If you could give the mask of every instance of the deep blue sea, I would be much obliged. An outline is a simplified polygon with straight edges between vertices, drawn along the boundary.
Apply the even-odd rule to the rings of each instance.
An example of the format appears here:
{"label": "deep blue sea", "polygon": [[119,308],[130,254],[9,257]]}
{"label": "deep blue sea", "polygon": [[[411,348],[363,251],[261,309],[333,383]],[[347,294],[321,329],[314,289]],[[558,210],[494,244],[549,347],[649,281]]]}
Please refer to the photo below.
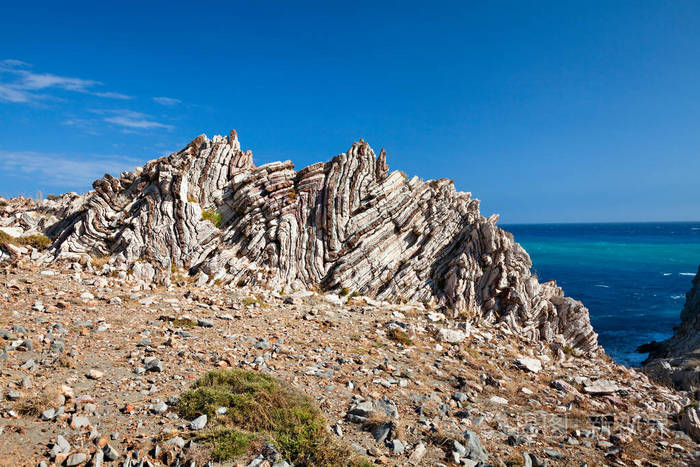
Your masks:
{"label": "deep blue sea", "polygon": [[700,222],[692,223],[658,223],[503,225],[503,229],[512,232],[515,238],[529,253],[540,281],[555,280],[563,288],[567,295],[582,301],[589,309],[592,323],[599,336],[599,342],[616,361],[636,367],[647,356],[635,353],[635,349],[642,344],[671,337],[674,327],[680,323],[680,313],[688,290],[700,264]]}

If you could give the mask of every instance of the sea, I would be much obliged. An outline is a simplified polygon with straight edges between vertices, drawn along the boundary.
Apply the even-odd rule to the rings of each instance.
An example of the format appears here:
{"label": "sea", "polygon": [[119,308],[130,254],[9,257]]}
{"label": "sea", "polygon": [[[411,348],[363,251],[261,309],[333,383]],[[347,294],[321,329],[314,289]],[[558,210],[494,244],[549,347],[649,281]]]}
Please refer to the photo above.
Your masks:
{"label": "sea", "polygon": [[680,323],[680,312],[685,302],[685,296],[700,265],[700,222],[672,223],[614,223],[578,224],[502,225],[503,229],[513,233],[516,242],[520,243],[530,255],[533,263],[533,270],[541,281],[554,280],[564,289],[566,295],[582,301],[589,310],[593,326],[599,337],[599,342],[614,361],[637,368],[648,355],[636,353],[636,348],[642,344],[666,339],[673,334],[673,328]]}

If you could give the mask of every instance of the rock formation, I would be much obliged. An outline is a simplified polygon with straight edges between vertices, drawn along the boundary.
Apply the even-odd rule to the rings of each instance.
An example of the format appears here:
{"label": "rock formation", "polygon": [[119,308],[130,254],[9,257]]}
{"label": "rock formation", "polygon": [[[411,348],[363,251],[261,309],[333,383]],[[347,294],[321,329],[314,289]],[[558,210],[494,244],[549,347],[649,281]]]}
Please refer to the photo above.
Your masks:
{"label": "rock formation", "polygon": [[588,310],[581,303],[565,296],[554,282],[539,283],[531,271],[531,259],[511,235],[496,226],[497,216],[486,218],[479,214],[479,202],[468,193],[457,192],[449,179],[426,181],[388,170],[383,149],[377,157],[368,144],[362,140],[327,163],[316,163],[297,172],[290,161],[254,166],[251,151],[242,151],[235,130],[227,137],[197,137],[181,151],[153,161],[118,178],[107,175],[93,184],[94,191],[82,196],[70,194],[40,204],[18,215],[32,220],[34,227],[54,240],[46,260],[74,260],[87,257],[109,257],[106,272],[149,281],[168,282],[172,270],[184,269],[203,283],[227,285],[264,285],[269,287],[314,288],[346,294],[355,293],[384,300],[433,303],[475,322],[498,323],[525,337],[546,342],[561,352],[566,346],[590,353],[598,352],[597,336],[590,325]]}
{"label": "rock formation", "polygon": [[691,290],[686,294],[686,302],[681,314],[681,324],[674,329],[674,335],[669,339],[660,343],[656,342],[640,347],[639,352],[650,352],[649,358],[644,362],[644,370],[656,379],[679,389],[692,391],[700,389],[700,267],[693,281]]}

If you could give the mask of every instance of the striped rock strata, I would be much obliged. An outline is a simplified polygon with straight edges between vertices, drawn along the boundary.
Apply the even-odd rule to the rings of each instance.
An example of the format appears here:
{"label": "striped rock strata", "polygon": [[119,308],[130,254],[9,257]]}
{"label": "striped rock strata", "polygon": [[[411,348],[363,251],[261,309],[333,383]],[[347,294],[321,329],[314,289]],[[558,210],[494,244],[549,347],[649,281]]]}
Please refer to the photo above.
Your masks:
{"label": "striped rock strata", "polygon": [[[86,255],[111,256],[109,267],[146,280],[167,281],[171,270],[182,268],[211,284],[283,286],[352,292],[389,301],[429,302],[449,308],[478,322],[499,322],[525,337],[550,343],[554,347],[570,346],[591,354],[598,351],[597,337],[590,324],[588,310],[579,302],[566,297],[554,282],[539,283],[530,271],[531,259],[511,235],[496,226],[497,216],[486,218],[479,214],[479,202],[468,193],[457,192],[449,179],[422,181],[388,169],[384,150],[377,156],[363,140],[328,162],[314,164],[296,172],[291,161],[254,166],[251,151],[242,151],[234,130],[229,137],[198,137],[179,152],[150,162],[117,178],[107,175],[93,184],[94,190],[78,200],[68,198],[51,209],[43,208],[46,216],[62,209],[63,216],[44,230],[53,238],[52,259],[71,259]],[[219,226],[203,218],[203,214],[216,211],[222,218]]]}

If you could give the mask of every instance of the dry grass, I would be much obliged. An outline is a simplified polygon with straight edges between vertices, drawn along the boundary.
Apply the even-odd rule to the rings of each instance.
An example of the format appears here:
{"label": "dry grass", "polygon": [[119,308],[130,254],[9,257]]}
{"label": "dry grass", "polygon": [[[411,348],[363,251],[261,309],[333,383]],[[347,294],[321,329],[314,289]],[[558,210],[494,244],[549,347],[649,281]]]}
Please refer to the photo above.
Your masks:
{"label": "dry grass", "polygon": [[391,340],[399,343],[405,346],[410,346],[414,344],[413,340],[409,336],[407,333],[399,328],[395,328],[387,331],[387,337]]}
{"label": "dry grass", "polygon": [[17,404],[17,412],[22,415],[33,416],[39,416],[42,412],[55,406],[58,394],[55,390],[47,389],[43,389],[26,393],[20,398]]}
{"label": "dry grass", "polygon": [[30,246],[38,250],[44,250],[50,246],[52,242],[51,239],[43,235],[34,235],[22,237],[14,237],[4,232],[0,231],[0,246],[10,244],[17,246]]}
{"label": "dry grass", "polygon": [[110,260],[112,258],[108,255],[102,256],[95,256],[91,255],[89,261],[93,268],[97,269],[98,270],[102,269]]}

